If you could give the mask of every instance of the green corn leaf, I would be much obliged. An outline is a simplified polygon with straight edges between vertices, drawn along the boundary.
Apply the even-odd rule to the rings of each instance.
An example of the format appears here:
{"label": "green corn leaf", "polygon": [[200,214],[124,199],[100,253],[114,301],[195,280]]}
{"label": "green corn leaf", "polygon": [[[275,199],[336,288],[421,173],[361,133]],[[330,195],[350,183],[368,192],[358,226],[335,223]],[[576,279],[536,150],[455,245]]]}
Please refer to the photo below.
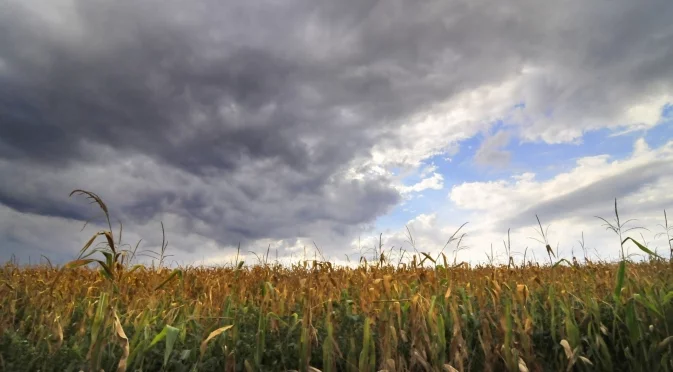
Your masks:
{"label": "green corn leaf", "polygon": [[289,327],[289,324],[282,319],[278,315],[273,312],[268,312],[267,315],[267,319],[271,319],[272,318],[279,322],[279,324],[283,326],[284,327]]}
{"label": "green corn leaf", "polygon": [[183,278],[183,274],[182,270],[178,269],[176,269],[172,271],[172,272],[163,282],[156,286],[154,290],[156,290],[160,289],[166,284],[176,277],[177,276],[181,281]]}
{"label": "green corn leaf", "polygon": [[168,360],[172,352],[177,338],[180,331],[180,329],[167,325],[163,328],[167,330],[166,341],[166,346],[164,354],[164,367],[166,367],[168,363]]}
{"label": "green corn leaf", "polygon": [[99,235],[102,235],[102,231],[98,233],[94,234],[90,239],[84,246],[80,251],[79,255],[81,259],[82,254],[88,249]]}
{"label": "green corn leaf", "polygon": [[78,267],[84,266],[97,260],[93,259],[79,259],[77,260],[71,261],[64,265],[64,269],[70,269]]}
{"label": "green corn leaf", "polygon": [[370,352],[369,357],[369,371],[376,371],[376,347],[375,342],[370,342],[369,345]]}
{"label": "green corn leaf", "polygon": [[672,299],[673,301],[673,291],[669,291],[664,297],[662,303],[663,305],[667,305]]}
{"label": "green corn leaf", "polygon": [[622,289],[624,284],[625,275],[626,261],[622,260],[619,265],[616,284],[614,292],[614,296],[616,300],[620,298]]}
{"label": "green corn leaf", "polygon": [[127,271],[127,274],[129,274],[139,269],[144,270],[146,270],[145,269],[144,265],[140,264],[136,264],[138,265],[135,265],[130,269]]}
{"label": "green corn leaf", "polygon": [[103,347],[102,331],[107,320],[107,316],[108,295],[105,293],[101,293],[93,322],[91,333],[91,343],[88,356],[90,363],[91,370],[99,370],[100,368],[102,347]]}
{"label": "green corn leaf", "polygon": [[114,277],[112,272],[110,268],[106,263],[100,260],[92,259],[76,259],[78,260],[71,261],[64,265],[64,269],[70,269],[87,265],[94,262],[97,262],[105,272],[104,276],[110,279]]}
{"label": "green corn leaf", "polygon": [[630,240],[641,250],[647,253],[652,256],[656,257],[663,260],[663,258],[646,247],[637,241],[630,237],[627,237],[622,243],[622,245],[629,240]]}
{"label": "green corn leaf", "polygon": [[633,302],[629,302],[626,308],[625,317],[625,323],[627,327],[632,345],[636,345],[640,339],[641,335],[640,323],[637,319],[636,314],[635,307]]}
{"label": "green corn leaf", "polygon": [[570,266],[574,266],[567,260],[568,259],[562,258],[553,265],[552,268],[555,268],[560,264],[564,262],[568,264]]}
{"label": "green corn leaf", "polygon": [[363,332],[363,346],[360,355],[359,364],[359,368],[360,372],[367,372],[369,369],[369,365],[370,347],[369,345],[371,341],[370,328],[370,317],[365,317]]}
{"label": "green corn leaf", "polygon": [[146,351],[150,349],[155,345],[165,339],[166,341],[166,350],[164,353],[164,368],[168,362],[168,359],[173,351],[173,346],[180,330],[176,328],[166,324],[159,334],[155,336],[145,350]]}
{"label": "green corn leaf", "polygon": [[349,342],[349,350],[347,356],[347,371],[350,372],[358,372],[357,355],[355,340],[353,337],[350,337]]}
{"label": "green corn leaf", "polygon": [[661,312],[649,298],[644,297],[639,294],[634,294],[633,298],[639,303],[644,306],[646,307],[665,321],[665,317]]}
{"label": "green corn leaf", "polygon": [[101,268],[99,270],[99,274],[105,278],[111,281],[113,281],[113,278],[105,269]]}

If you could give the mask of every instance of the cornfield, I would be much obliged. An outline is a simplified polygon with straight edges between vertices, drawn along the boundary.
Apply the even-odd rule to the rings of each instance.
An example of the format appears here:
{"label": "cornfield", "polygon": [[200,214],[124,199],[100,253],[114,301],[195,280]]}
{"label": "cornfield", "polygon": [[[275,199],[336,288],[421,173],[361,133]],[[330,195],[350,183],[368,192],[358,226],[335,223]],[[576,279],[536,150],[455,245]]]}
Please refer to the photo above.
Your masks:
{"label": "cornfield", "polygon": [[[242,260],[227,268],[184,267],[177,269],[131,265],[134,251],[121,249],[110,226],[85,244],[79,258],[59,268],[48,265],[21,267],[9,261],[0,270],[0,369],[6,371],[344,371],[349,372],[408,371],[673,371],[673,264],[629,237],[621,244],[635,244],[650,257],[637,263],[624,257],[617,263],[561,260],[551,264],[530,263],[474,266],[450,263],[443,254],[434,259],[426,253],[413,255],[407,262],[394,262],[383,254],[373,263],[363,258],[357,267],[341,267],[321,260],[303,260],[289,266],[264,262],[246,266]],[[106,205],[93,193],[77,190],[93,199],[107,213]],[[101,236],[105,247],[93,249],[94,241]]]}

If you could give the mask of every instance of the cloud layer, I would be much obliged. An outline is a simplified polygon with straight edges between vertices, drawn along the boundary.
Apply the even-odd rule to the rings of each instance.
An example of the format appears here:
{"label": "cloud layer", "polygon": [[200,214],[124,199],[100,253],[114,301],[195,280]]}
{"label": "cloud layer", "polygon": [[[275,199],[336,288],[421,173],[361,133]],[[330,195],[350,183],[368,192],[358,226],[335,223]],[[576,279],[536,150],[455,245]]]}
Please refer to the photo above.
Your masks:
{"label": "cloud layer", "polygon": [[[622,130],[652,127],[658,123],[661,107],[673,98],[673,6],[666,0],[562,3],[461,1],[291,1],[258,3],[202,0],[187,5],[178,1],[55,0],[47,4],[32,0],[5,0],[0,17],[0,95],[0,200],[5,218],[16,213],[34,222],[39,216],[79,222],[92,213],[66,195],[76,187],[98,192],[121,220],[140,231],[160,220],[170,221],[173,234],[195,237],[177,248],[189,253],[206,240],[215,248],[282,240],[289,248],[299,237],[330,242],[334,251],[398,204],[406,193],[441,188],[444,179],[439,173],[406,190],[390,171],[394,167],[415,169],[431,156],[457,152],[461,142],[504,122],[510,134],[523,141],[578,142],[586,131],[607,127]],[[504,153],[499,152],[504,131],[478,154],[476,161],[503,165]],[[624,193],[637,187],[613,178],[602,185],[576,190],[578,197],[590,197],[611,183],[623,183]],[[13,233],[10,247],[42,245]],[[549,212],[569,202],[555,199],[541,209]],[[662,166],[653,163],[637,168],[647,176]]]}

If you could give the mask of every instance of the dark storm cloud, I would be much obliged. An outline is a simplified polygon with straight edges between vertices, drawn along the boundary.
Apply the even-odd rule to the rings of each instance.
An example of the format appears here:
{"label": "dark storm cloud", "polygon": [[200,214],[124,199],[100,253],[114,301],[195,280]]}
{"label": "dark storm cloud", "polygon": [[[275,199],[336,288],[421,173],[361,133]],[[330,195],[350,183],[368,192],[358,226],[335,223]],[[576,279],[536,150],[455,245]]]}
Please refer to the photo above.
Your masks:
{"label": "dark storm cloud", "polygon": [[397,131],[414,114],[486,84],[499,84],[520,75],[525,65],[543,66],[562,83],[549,78],[530,88],[527,108],[546,113],[549,102],[565,109],[563,125],[582,127],[580,116],[603,116],[640,95],[670,89],[673,74],[671,18],[673,8],[667,1],[651,1],[647,7],[627,2],[548,4],[521,1],[514,4],[473,1],[284,1],[280,2],[200,1],[55,1],[48,2],[4,0],[0,18],[0,150],[0,191],[0,202],[22,212],[82,219],[79,205],[65,196],[76,187],[99,192],[119,216],[142,224],[166,212],[180,218],[183,231],[194,231],[225,244],[260,238],[292,238],[299,226],[315,227],[315,234],[332,232],[344,234],[384,213],[400,199],[385,176],[350,182],[342,174],[354,161],[368,158],[374,145],[392,148],[411,147]]}
{"label": "dark storm cloud", "polygon": [[[324,180],[319,184],[315,181],[320,178],[308,173],[299,173],[289,167],[279,167],[274,162],[252,164],[233,173],[199,176],[166,164],[160,164],[146,156],[118,154],[116,159],[94,164],[80,163],[66,169],[61,169],[44,165],[21,164],[17,162],[0,161],[0,172],[7,177],[0,185],[0,198],[5,205],[20,211],[39,215],[84,220],[96,217],[95,221],[103,221],[97,207],[88,205],[86,198],[79,196],[68,197],[69,192],[82,186],[99,194],[107,204],[114,222],[120,219],[128,229],[138,225],[151,225],[150,234],[156,236],[159,220],[170,221],[170,234],[192,233],[210,238],[223,245],[234,245],[264,238],[287,239],[296,237],[299,230],[311,236],[342,235],[386,212],[389,207],[397,202],[399,195],[382,179],[372,179],[368,182],[341,180]],[[178,247],[189,251],[194,247]]]}
{"label": "dark storm cloud", "polygon": [[[214,2],[197,3],[207,7],[201,10],[181,9],[171,2],[152,12],[144,5],[124,1],[116,3],[77,2],[69,19],[69,31],[53,32],[20,5],[9,6],[0,26],[6,37],[0,47],[4,62],[9,66],[0,95],[4,114],[0,135],[4,157],[30,157],[36,161],[57,163],[86,156],[81,151],[82,140],[103,143],[125,151],[140,151],[195,172],[211,167],[232,170],[250,160],[273,158],[286,165],[304,169],[312,159],[302,137],[318,138],[318,148],[334,139],[357,143],[364,153],[383,130],[374,130],[381,121],[393,122],[461,89],[460,85],[499,78],[516,66],[517,56],[499,61],[502,68],[474,71],[447,80],[430,78],[442,67],[442,50],[435,47],[451,34],[437,16],[425,25],[426,15],[410,15],[408,19],[397,13],[408,8],[408,4],[388,9],[373,1],[363,6],[327,4],[323,9],[296,2],[298,12],[305,6],[307,14],[298,14],[283,21],[257,7],[221,6]],[[334,107],[348,107],[362,118],[342,133],[339,120],[328,115]],[[334,168],[355,155],[350,151],[340,156],[321,159]],[[354,38],[353,43],[331,53],[329,43],[341,43],[340,38]],[[305,41],[312,33],[335,34],[316,41]],[[306,31],[302,20],[313,19],[318,30]],[[312,57],[312,48],[325,48],[326,58]],[[400,22],[401,31],[392,33],[391,20]],[[181,11],[189,21],[174,21]],[[251,18],[247,25],[235,16]]]}

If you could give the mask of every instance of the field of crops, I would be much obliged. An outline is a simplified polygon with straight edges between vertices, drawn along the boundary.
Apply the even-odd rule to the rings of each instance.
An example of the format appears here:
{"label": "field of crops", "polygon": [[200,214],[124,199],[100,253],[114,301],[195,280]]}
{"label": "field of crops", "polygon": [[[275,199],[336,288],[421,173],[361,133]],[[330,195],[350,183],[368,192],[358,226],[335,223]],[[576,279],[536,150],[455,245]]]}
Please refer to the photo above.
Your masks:
{"label": "field of crops", "polygon": [[[625,259],[616,263],[559,261],[556,265],[528,263],[471,267],[420,254],[401,264],[382,253],[374,263],[362,260],[357,268],[337,267],[326,261],[303,260],[290,267],[264,262],[249,266],[241,263],[224,268],[183,267],[179,269],[149,268],[132,264],[129,254],[118,246],[111,228],[94,236],[82,250],[82,257],[62,267],[42,266],[20,267],[10,262],[0,269],[0,370],[11,371],[369,371],[673,371],[673,263],[651,252],[650,259],[636,263]],[[108,246],[93,250],[96,238]],[[640,244],[626,239],[624,244]]]}

